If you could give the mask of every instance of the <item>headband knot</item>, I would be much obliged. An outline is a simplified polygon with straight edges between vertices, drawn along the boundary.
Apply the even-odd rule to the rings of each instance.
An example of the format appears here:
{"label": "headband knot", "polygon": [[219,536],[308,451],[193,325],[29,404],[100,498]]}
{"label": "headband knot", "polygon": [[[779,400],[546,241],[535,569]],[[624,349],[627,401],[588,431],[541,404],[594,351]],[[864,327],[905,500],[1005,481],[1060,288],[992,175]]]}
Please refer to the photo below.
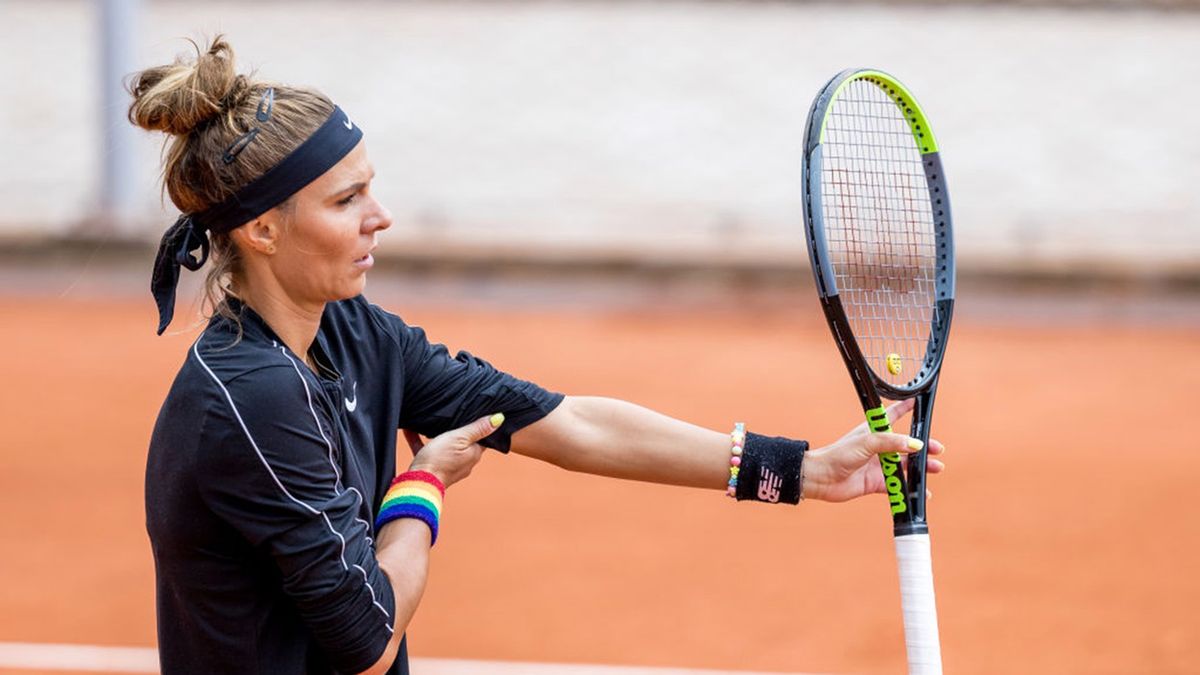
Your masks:
{"label": "headband knot", "polygon": [[[284,201],[333,167],[359,143],[363,133],[339,107],[335,106],[331,116],[310,136],[276,165],[223,201],[200,212],[181,215],[162,237],[156,255],[151,282],[151,291],[158,307],[159,319],[157,332],[160,336],[172,321],[181,266],[193,272],[200,269],[208,259],[210,251],[209,232],[226,233],[256,218]],[[255,116],[260,120],[269,119],[274,100],[273,91],[269,89]]]}
{"label": "headband knot", "polygon": [[[210,243],[204,227],[198,224],[191,215],[183,214],[176,221],[163,235],[155,259],[151,283],[151,291],[155,298],[159,313],[159,323],[157,332],[160,336],[169,324],[173,315],[178,280],[181,266],[193,271],[198,270],[209,257]],[[199,257],[192,257],[195,250],[199,250]]]}
{"label": "headband knot", "polygon": [[[205,228],[189,216],[182,216],[171,229],[179,228],[174,245],[175,251],[174,258],[177,263],[191,271],[196,271],[208,260],[210,249],[210,243]],[[193,257],[192,252],[198,249],[201,251],[199,257]]]}

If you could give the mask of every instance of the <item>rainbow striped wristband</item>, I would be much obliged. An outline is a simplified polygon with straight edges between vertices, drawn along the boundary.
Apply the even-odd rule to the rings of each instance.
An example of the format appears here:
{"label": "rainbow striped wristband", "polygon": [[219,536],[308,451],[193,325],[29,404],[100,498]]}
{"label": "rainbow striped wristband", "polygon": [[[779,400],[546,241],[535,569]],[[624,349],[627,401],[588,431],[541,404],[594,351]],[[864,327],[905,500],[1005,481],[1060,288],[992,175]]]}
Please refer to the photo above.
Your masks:
{"label": "rainbow striped wristband", "polygon": [[431,530],[431,545],[436,543],[440,517],[443,507],[445,487],[437,477],[425,471],[409,471],[396,476],[384,497],[375,524],[376,533],[387,523],[400,518],[413,518],[425,522]]}

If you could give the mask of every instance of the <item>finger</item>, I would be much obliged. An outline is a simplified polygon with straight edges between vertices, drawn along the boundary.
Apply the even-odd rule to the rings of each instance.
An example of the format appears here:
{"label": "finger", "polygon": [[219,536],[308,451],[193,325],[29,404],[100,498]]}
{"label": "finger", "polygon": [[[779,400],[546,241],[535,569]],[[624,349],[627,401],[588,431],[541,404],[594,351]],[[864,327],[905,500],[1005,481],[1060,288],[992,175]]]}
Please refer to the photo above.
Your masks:
{"label": "finger", "polygon": [[945,445],[936,439],[929,439],[928,446],[929,454],[934,455],[941,455],[945,450]]}
{"label": "finger", "polygon": [[945,469],[945,464],[939,460],[928,458],[926,466],[927,473],[942,473]]}
{"label": "finger", "polygon": [[887,415],[890,423],[893,424],[902,419],[911,412],[915,404],[915,399],[905,399],[891,404],[886,410]]}
{"label": "finger", "polygon": [[498,413],[480,418],[460,429],[465,439],[470,443],[475,443],[491,434],[503,424],[505,418],[503,413]]}
{"label": "finger", "polygon": [[403,429],[403,434],[414,456],[425,446],[418,433],[408,429]]}
{"label": "finger", "polygon": [[923,447],[920,440],[903,434],[885,432],[872,434],[865,439],[865,449],[872,454],[878,454],[895,453],[906,454],[918,451]]}

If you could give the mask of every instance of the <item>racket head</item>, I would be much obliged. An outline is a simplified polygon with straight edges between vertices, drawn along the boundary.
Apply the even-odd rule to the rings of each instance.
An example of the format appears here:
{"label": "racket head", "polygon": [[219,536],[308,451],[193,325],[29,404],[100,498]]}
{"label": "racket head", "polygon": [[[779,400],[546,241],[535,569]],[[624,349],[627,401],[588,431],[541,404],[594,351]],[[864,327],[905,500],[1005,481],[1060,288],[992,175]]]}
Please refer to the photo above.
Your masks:
{"label": "racket head", "polygon": [[944,355],[953,307],[955,280],[953,232],[949,198],[937,142],[927,116],[909,90],[892,76],[876,69],[851,69],[832,77],[814,101],[806,123],[803,174],[805,231],[818,294],[866,409],[878,408],[880,396],[895,400],[912,397],[933,385]]}

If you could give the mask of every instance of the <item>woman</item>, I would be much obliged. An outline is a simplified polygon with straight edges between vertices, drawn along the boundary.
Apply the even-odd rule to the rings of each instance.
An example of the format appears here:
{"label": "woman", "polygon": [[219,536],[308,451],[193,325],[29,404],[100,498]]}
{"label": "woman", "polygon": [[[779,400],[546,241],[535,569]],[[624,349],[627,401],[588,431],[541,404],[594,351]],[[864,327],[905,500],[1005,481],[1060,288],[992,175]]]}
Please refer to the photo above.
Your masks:
{"label": "woman", "polygon": [[[151,283],[160,312],[159,334],[171,323],[180,265],[195,270],[212,258],[206,289],[214,316],[190,349],[160,413],[151,441],[146,476],[147,525],[156,562],[160,659],[164,672],[407,673],[404,631],[421,598],[445,488],[468,476],[485,447],[529,455],[573,471],[725,491],[738,499],[796,503],[803,497],[839,502],[883,489],[875,453],[919,450],[920,442],[899,434],[868,434],[864,424],[830,446],[810,451],[806,442],[748,434],[739,424],[732,434],[706,430],[621,401],[556,394],[498,371],[465,351],[453,357],[415,328],[364,300],[361,294],[379,235],[392,224],[390,214],[371,194],[373,171],[357,124],[319,92],[261,82],[236,73],[231,46],[220,37],[194,59],[145,70],[134,78],[130,119],[137,126],[170,134],[163,185],[183,215],[163,237]],[[889,410],[894,419],[907,413],[911,406],[902,402]],[[411,445],[397,456],[397,428]],[[929,459],[929,471],[941,471],[941,461]]]}

